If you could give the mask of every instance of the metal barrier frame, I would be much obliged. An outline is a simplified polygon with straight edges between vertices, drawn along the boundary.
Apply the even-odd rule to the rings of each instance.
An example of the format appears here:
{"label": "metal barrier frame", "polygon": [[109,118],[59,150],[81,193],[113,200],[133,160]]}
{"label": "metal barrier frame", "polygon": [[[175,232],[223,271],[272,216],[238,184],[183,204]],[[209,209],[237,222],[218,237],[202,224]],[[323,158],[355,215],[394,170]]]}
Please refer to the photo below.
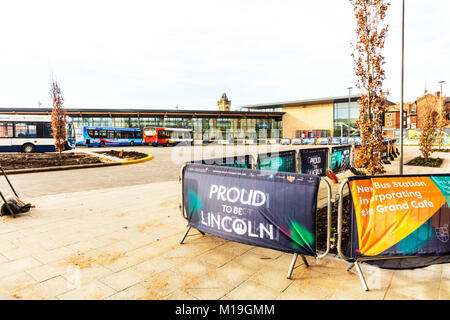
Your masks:
{"label": "metal barrier frame", "polygon": [[[298,157],[299,153],[298,149],[292,149],[288,150],[280,150],[272,152],[271,151],[267,152],[259,152],[261,153],[255,152],[254,156],[255,162],[254,168],[251,169],[259,170],[261,169],[258,169],[258,164],[260,159],[260,155],[268,155],[268,158],[271,158],[273,154],[274,155],[278,154],[285,152],[289,152],[293,151],[295,154],[294,172],[285,172],[288,173],[298,173],[299,170],[298,165]],[[260,170],[263,171],[271,171],[269,170]]]}
{"label": "metal barrier frame", "polygon": [[332,171],[331,168],[331,162],[332,158],[333,148],[337,149],[338,148],[349,148],[349,166],[346,170],[338,172],[332,172],[335,174],[339,174],[344,172],[352,167],[352,145],[348,144],[343,144],[345,145],[339,144],[341,145],[331,145],[329,146],[328,169]]}
{"label": "metal barrier frame", "polygon": [[[400,256],[378,257],[373,258],[367,257],[360,257],[356,258],[352,257],[347,257],[342,251],[342,225],[343,203],[343,190],[346,185],[348,186],[349,180],[345,179],[341,184],[339,188],[338,218],[337,223],[337,234],[338,232],[337,249],[338,253],[341,258],[346,261],[352,263],[347,269],[349,272],[354,266],[356,270],[362,285],[365,291],[369,291],[364,275],[359,264],[360,262],[369,261],[390,260],[399,259],[414,258],[417,256]],[[350,192],[348,194],[350,197]]]}
{"label": "metal barrier frame", "polygon": [[296,160],[297,173],[302,169],[300,164],[301,156],[301,152],[302,150],[306,150],[313,149],[311,150],[318,149],[327,149],[327,163],[325,167],[324,165],[324,172],[322,176],[319,177],[323,178],[327,176],[326,171],[331,168],[331,151],[333,146],[329,145],[314,145],[317,147],[307,148],[298,148],[296,151],[297,155]]}
{"label": "metal barrier frame", "polygon": [[[324,253],[317,255],[317,250],[315,259],[321,259],[327,256],[330,250],[331,246],[331,215],[332,211],[331,204],[331,200],[332,192],[330,183],[324,178],[326,177],[321,177],[321,182],[324,182],[327,187],[327,236],[326,249]],[[183,164],[180,170],[179,181],[181,185],[181,202],[179,206],[181,213],[182,217],[187,221],[187,217],[184,205],[184,186],[183,182],[184,176],[184,171],[186,167],[186,164]],[[299,255],[300,255],[306,267],[310,267],[304,255],[296,253],[294,253],[287,275],[287,279],[291,279],[292,274],[297,260]],[[186,230],[183,235],[180,241],[182,245],[192,227],[188,224]],[[317,213],[316,216],[316,222],[315,226],[317,230]],[[198,230],[204,237],[205,233],[199,230]],[[316,244],[317,242],[317,231],[316,233]]]}
{"label": "metal barrier frame", "polygon": [[[221,160],[229,158],[236,158],[249,156],[250,164],[250,169],[256,169],[257,167],[257,160],[254,154],[246,154],[248,155],[240,156],[235,155],[233,156],[226,156],[209,159],[192,160],[187,162],[184,164],[183,164],[182,168],[184,167],[186,163],[191,163],[204,164],[201,162],[205,161],[212,160]],[[206,164],[209,165],[215,165],[213,164]],[[183,171],[180,171],[180,176],[182,172]]]}

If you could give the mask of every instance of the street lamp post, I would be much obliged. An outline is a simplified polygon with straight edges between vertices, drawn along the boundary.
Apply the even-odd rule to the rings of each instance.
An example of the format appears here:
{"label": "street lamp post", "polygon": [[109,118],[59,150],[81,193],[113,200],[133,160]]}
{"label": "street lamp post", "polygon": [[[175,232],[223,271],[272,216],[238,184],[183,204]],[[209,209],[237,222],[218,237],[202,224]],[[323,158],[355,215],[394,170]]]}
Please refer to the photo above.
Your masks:
{"label": "street lamp post", "polygon": [[442,99],[443,97],[443,83],[447,82],[445,81],[438,81],[438,82],[440,85],[440,90],[441,88],[440,93]]}
{"label": "street lamp post", "polygon": [[403,176],[403,132],[404,128],[403,123],[404,119],[403,110],[403,102],[404,80],[404,27],[405,5],[405,0],[403,0],[402,3],[402,24],[401,47],[401,82],[400,105],[400,149],[399,170],[399,174]]}
{"label": "street lamp post", "polygon": [[350,127],[351,121],[351,91],[352,87],[347,87],[347,88],[349,91],[348,109],[348,137],[350,137],[351,131]]}

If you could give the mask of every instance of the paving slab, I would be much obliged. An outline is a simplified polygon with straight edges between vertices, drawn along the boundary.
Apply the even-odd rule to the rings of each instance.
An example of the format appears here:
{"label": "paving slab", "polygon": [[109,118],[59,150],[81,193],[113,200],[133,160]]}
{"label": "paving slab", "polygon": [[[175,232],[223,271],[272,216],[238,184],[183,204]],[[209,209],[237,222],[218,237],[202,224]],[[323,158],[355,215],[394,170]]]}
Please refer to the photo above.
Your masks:
{"label": "paving slab", "polygon": [[[76,191],[70,188],[66,190],[57,182],[53,193],[35,191],[39,189],[33,184],[30,200],[37,207],[17,218],[0,217],[0,297],[4,299],[205,299],[446,299],[450,299],[450,263],[414,270],[386,270],[361,264],[371,290],[365,293],[354,270],[347,272],[348,264],[331,254],[321,261],[308,256],[309,268],[299,258],[290,280],[285,278],[293,255],[272,250],[231,242],[192,230],[183,245],[178,244],[187,225],[178,208],[180,198],[180,185],[176,180],[131,184],[103,185],[105,177],[90,176],[94,170],[87,175],[77,175],[72,179],[83,178],[91,184],[89,188]],[[38,174],[29,174],[28,179],[44,182]],[[398,163],[394,162],[388,167],[388,172],[396,172]],[[405,168],[405,172],[414,172],[415,168]],[[446,172],[447,168],[441,168],[439,172]],[[133,169],[128,174],[139,173]]]}

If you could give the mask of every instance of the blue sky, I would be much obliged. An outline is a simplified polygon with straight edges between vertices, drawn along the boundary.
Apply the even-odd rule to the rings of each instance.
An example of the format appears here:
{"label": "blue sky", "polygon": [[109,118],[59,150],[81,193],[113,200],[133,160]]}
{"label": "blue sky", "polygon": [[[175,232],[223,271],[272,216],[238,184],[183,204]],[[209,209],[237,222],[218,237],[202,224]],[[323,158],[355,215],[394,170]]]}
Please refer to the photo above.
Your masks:
{"label": "blue sky", "polygon": [[[66,107],[167,108],[192,109],[216,109],[216,102],[224,91],[232,101],[232,109],[248,104],[348,95],[347,86],[355,87],[356,79],[354,75],[350,44],[354,39],[355,20],[348,0],[296,1],[249,0],[129,1],[18,1],[3,1],[0,12],[0,107],[37,107],[40,100],[43,107],[50,107],[50,81],[53,76],[60,82]],[[406,0],[405,75],[405,101],[411,101],[423,93],[425,86],[432,92],[439,90],[438,80],[446,80],[443,93],[450,92],[450,20],[448,16],[450,4],[449,0]],[[386,19],[390,27],[384,53],[387,61],[385,88],[391,92],[390,100],[398,102],[400,98],[400,64],[401,0],[393,0]]]}

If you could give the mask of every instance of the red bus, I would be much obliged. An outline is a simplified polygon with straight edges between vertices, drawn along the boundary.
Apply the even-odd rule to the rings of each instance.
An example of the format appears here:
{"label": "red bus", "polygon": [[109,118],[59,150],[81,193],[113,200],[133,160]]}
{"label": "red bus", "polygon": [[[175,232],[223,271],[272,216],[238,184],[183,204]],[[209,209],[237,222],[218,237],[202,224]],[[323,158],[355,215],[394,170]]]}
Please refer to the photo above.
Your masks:
{"label": "red bus", "polygon": [[156,127],[143,127],[143,144],[148,145],[157,146],[161,145],[164,146],[187,145],[191,145],[193,141],[191,129],[172,128]]}

